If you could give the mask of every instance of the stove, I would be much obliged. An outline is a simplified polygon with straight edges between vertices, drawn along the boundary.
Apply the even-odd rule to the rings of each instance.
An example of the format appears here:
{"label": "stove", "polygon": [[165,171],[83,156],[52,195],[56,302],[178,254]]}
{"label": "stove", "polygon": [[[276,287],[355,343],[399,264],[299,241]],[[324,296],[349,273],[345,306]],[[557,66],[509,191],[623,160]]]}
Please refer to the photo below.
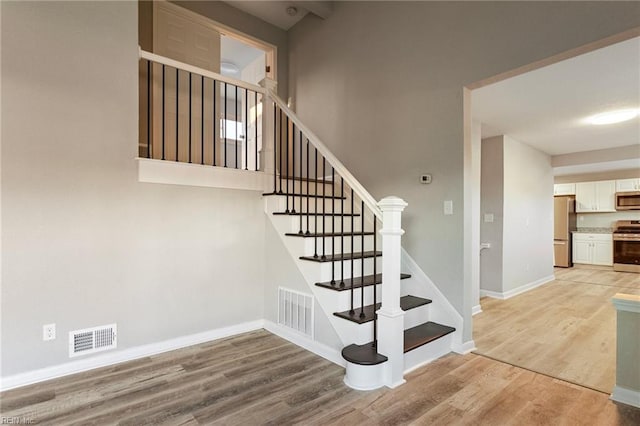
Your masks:
{"label": "stove", "polygon": [[615,271],[632,272],[640,272],[640,220],[623,220],[616,222],[613,232],[613,238],[614,250],[613,254],[614,262],[613,268]]}

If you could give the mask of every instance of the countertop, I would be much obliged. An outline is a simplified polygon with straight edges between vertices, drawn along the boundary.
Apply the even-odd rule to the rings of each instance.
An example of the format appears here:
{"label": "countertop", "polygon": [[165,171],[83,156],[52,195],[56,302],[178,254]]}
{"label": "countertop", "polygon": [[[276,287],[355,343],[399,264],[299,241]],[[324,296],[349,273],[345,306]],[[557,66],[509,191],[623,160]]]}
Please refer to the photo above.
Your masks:
{"label": "countertop", "polygon": [[605,234],[610,234],[614,233],[612,228],[602,227],[588,227],[580,228],[580,227],[576,229],[578,230],[572,231],[572,233],[584,233]]}

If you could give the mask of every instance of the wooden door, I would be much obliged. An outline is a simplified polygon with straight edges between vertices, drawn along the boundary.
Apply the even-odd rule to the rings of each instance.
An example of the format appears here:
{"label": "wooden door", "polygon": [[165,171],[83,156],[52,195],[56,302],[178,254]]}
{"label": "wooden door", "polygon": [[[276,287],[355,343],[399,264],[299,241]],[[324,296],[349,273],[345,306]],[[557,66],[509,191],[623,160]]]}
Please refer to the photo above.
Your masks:
{"label": "wooden door", "polygon": [[[152,73],[153,91],[152,111],[153,117],[152,158],[198,163],[214,164],[214,149],[216,153],[216,164],[220,164],[220,89],[219,84],[214,84],[212,80],[182,71],[176,74],[176,68],[164,67],[164,77],[162,65],[155,64]],[[218,73],[220,69],[220,33],[209,24],[205,18],[169,3],[155,2],[153,20],[153,49],[156,54]],[[163,122],[163,104],[164,106],[164,125]]]}

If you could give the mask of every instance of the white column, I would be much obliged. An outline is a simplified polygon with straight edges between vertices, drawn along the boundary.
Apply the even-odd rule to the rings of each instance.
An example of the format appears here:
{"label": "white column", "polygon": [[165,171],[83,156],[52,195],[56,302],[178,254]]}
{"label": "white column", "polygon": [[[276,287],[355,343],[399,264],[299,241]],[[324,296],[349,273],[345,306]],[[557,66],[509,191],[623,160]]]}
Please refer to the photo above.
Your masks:
{"label": "white column", "polygon": [[[261,169],[266,173],[271,175],[275,172],[274,167],[274,123],[274,104],[267,94],[262,101],[262,142]],[[277,82],[269,78],[265,78],[258,84],[266,89],[268,94],[270,90],[275,92],[277,88]],[[273,190],[273,176],[270,177],[266,190]]]}
{"label": "white column", "polygon": [[377,203],[383,213],[382,228],[379,232],[382,236],[382,290],[381,307],[378,311],[378,352],[388,357],[388,362],[384,364],[384,385],[393,388],[405,383],[403,376],[404,366],[404,311],[400,308],[401,236],[405,233],[401,228],[401,218],[402,212],[407,205],[405,201],[397,197],[390,196],[381,200]]}

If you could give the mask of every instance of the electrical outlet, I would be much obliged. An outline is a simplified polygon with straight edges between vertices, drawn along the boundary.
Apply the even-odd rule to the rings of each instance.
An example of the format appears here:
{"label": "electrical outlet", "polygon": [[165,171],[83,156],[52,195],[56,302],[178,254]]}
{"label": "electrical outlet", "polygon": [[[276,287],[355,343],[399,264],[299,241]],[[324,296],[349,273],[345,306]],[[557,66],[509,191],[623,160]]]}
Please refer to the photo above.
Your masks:
{"label": "electrical outlet", "polygon": [[420,183],[425,184],[430,184],[432,181],[432,175],[430,174],[424,174],[420,176]]}
{"label": "electrical outlet", "polygon": [[54,324],[45,324],[47,325],[43,325],[43,341],[47,341],[54,340],[56,337],[56,325]]}

